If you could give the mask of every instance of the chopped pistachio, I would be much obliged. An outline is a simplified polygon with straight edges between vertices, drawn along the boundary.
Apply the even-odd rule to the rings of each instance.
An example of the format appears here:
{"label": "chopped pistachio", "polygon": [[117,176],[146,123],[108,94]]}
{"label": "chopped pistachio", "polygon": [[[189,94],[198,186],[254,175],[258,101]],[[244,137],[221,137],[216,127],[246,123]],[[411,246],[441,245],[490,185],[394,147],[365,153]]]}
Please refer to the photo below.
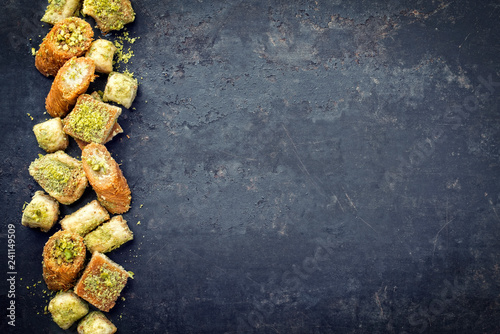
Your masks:
{"label": "chopped pistachio", "polygon": [[45,158],[48,156],[42,156],[44,157],[34,160],[38,168],[35,173],[35,180],[38,175],[43,178],[44,178],[48,188],[50,188],[57,192],[62,192],[69,182],[71,177],[72,172],[72,168],[69,166],[56,160]]}
{"label": "chopped pistachio", "polygon": [[81,22],[71,22],[68,24],[65,23],[61,25],[61,30],[60,28],[59,33],[54,35],[54,40],[58,48],[67,51],[71,47],[80,47],[88,40],[85,36],[86,25],[85,21]]}
{"label": "chopped pistachio", "polygon": [[70,235],[65,235],[60,238],[55,240],[53,251],[53,257],[57,262],[58,264],[62,264],[63,262],[70,263],[72,262],[76,254],[78,254],[82,251],[81,246],[78,246],[78,243],[73,240]]}
{"label": "chopped pistachio", "polygon": [[97,142],[102,136],[102,132],[104,129],[108,118],[108,114],[107,110],[96,103],[91,103],[88,101],[78,104],[71,114],[69,120],[67,120],[72,129],[81,136],[84,141],[89,142]]}

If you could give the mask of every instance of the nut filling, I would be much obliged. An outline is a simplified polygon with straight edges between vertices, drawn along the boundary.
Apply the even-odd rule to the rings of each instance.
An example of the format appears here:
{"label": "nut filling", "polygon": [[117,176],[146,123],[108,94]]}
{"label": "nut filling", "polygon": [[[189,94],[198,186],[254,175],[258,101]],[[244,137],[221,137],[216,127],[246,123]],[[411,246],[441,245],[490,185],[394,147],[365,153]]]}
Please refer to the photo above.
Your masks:
{"label": "nut filling", "polygon": [[62,49],[64,51],[68,51],[70,47],[79,47],[83,46],[87,39],[84,34],[86,29],[85,25],[81,24],[76,24],[72,22],[68,24],[63,24],[58,32],[54,36],[58,49]]}
{"label": "nut filling", "polygon": [[58,239],[55,240],[53,250],[53,256],[56,261],[59,265],[63,263],[71,263],[76,256],[82,252],[82,248],[78,246],[76,242],[69,236],[66,235]]}

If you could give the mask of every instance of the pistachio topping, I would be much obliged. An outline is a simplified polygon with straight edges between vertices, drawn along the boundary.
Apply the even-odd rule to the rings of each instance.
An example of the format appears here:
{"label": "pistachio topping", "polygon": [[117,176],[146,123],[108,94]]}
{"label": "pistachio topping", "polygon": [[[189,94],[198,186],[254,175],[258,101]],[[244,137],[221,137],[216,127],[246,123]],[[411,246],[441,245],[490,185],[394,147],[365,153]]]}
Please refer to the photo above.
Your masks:
{"label": "pistachio topping", "polygon": [[23,213],[21,221],[22,225],[32,228],[39,228],[46,233],[55,223],[59,214],[59,207],[58,202],[42,191],[36,191],[30,203],[27,203],[23,208]]}
{"label": "pistachio topping", "polygon": [[86,0],[84,5],[92,8],[93,13],[96,17],[96,19],[106,23],[106,30],[119,30],[123,28],[125,23],[124,20],[124,16],[131,14],[124,12],[124,7],[121,0]]}
{"label": "pistachio topping", "polygon": [[38,223],[39,222],[43,221],[47,216],[47,208],[40,205],[41,204],[35,203],[32,207],[28,207],[28,208],[25,212],[26,216]]}
{"label": "pistachio topping", "polygon": [[104,264],[97,273],[87,276],[84,281],[86,291],[98,296],[99,298],[107,301],[111,301],[116,299],[120,294],[124,284],[126,280],[123,275],[119,272],[110,268],[108,264]]}
{"label": "pistachio topping", "polygon": [[65,235],[60,238],[55,240],[53,250],[53,256],[56,260],[59,265],[63,263],[71,263],[76,256],[82,251],[81,246],[78,246],[74,240],[69,235]]}
{"label": "pistachio topping", "polygon": [[34,163],[37,167],[35,171],[35,178],[41,178],[45,179],[46,186],[51,189],[57,192],[62,192],[71,180],[72,171],[71,167],[59,161],[54,159],[50,159],[49,156],[41,156],[40,158],[36,159]]}
{"label": "pistachio topping", "polygon": [[50,12],[54,11],[58,11],[61,10],[64,6],[66,2],[66,0],[49,0],[50,9],[47,10]]}
{"label": "pistachio topping", "polygon": [[93,171],[98,172],[102,171],[105,174],[108,167],[105,161],[101,159],[93,158],[90,158],[86,159],[86,161],[91,167]]}
{"label": "pistachio topping", "polygon": [[88,15],[94,18],[100,30],[105,33],[109,32],[111,30],[119,30],[123,28],[125,24],[135,21],[135,13],[132,7],[130,0],[84,0],[82,12],[83,14]]}
{"label": "pistachio topping", "polygon": [[72,130],[81,137],[81,139],[87,142],[99,142],[106,125],[109,118],[109,114],[106,108],[90,102],[91,101],[85,101],[77,105],[76,110],[72,113],[67,121]]}
{"label": "pistachio topping", "polygon": [[55,41],[57,45],[57,48],[66,51],[68,51],[70,47],[81,47],[87,39],[84,34],[87,27],[83,23],[77,22],[71,22],[69,23],[62,24],[58,32],[54,36]]}

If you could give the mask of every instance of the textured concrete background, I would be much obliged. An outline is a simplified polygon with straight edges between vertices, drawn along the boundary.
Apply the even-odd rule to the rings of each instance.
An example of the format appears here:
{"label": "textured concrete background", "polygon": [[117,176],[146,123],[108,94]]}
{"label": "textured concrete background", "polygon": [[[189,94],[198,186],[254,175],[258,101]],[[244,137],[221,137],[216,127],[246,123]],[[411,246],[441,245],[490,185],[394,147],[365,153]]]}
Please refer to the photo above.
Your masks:
{"label": "textured concrete background", "polygon": [[[206,1],[170,1],[134,0],[137,21],[127,27],[132,37],[141,37],[131,47],[135,55],[126,66],[141,81],[133,110],[124,110],[119,122],[126,132],[106,146],[121,164],[133,192],[133,207],[125,216],[136,238],[109,256],[137,275],[108,317],[125,333],[500,333],[500,216],[499,151],[500,51],[500,6],[497,1]],[[17,328],[9,327],[2,313],[1,331],[24,333],[38,327],[37,333],[63,333],[43,310],[49,299],[41,275],[41,252],[48,235],[19,225],[22,207],[39,187],[28,173],[28,167],[41,151],[30,128],[45,119],[44,100],[52,81],[37,73],[31,52],[50,28],[39,23],[45,1],[7,1],[0,14],[1,134],[0,197],[4,215],[0,243],[7,245],[6,223],[16,224],[17,270]],[[90,188],[78,203],[61,209],[66,215],[96,197]],[[8,285],[0,279],[1,311],[6,314]],[[0,276],[7,272],[7,246],[0,248]],[[67,152],[78,158],[79,150],[73,142]],[[100,78],[90,89],[102,89],[106,78]]]}

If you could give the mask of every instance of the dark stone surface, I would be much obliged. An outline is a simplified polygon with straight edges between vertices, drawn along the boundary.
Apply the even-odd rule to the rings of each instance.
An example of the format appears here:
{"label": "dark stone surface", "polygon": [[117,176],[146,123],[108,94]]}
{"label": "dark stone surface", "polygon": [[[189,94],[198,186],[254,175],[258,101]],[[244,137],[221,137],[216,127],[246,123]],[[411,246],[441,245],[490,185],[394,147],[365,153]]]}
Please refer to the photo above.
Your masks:
{"label": "dark stone surface", "polygon": [[[500,333],[500,204],[499,161],[500,118],[499,5],[497,1],[260,1],[168,1],[134,0],[137,20],[127,27],[131,37],[141,37],[130,47],[136,55],[119,69],[134,72],[141,85],[132,110],[124,110],[119,121],[125,132],[107,145],[127,177],[133,193],[133,207],[125,216],[136,238],[108,256],[136,274],[108,317],[125,333]],[[47,4],[43,1],[6,1],[0,14],[1,134],[0,197],[4,216],[0,231],[1,333],[63,333],[43,310],[50,298],[41,276],[42,248],[49,235],[20,226],[22,207],[39,187],[28,173],[28,165],[40,154],[31,126],[46,119],[43,102],[53,80],[38,74],[31,53],[50,28],[38,22]],[[15,224],[16,298],[8,298],[8,224]],[[61,209],[61,215],[68,214],[96,197],[90,187],[79,202]],[[16,301],[16,328],[7,325],[8,301]],[[103,89],[106,77],[102,75],[90,88]],[[74,141],[67,151],[76,158],[81,154]]]}

